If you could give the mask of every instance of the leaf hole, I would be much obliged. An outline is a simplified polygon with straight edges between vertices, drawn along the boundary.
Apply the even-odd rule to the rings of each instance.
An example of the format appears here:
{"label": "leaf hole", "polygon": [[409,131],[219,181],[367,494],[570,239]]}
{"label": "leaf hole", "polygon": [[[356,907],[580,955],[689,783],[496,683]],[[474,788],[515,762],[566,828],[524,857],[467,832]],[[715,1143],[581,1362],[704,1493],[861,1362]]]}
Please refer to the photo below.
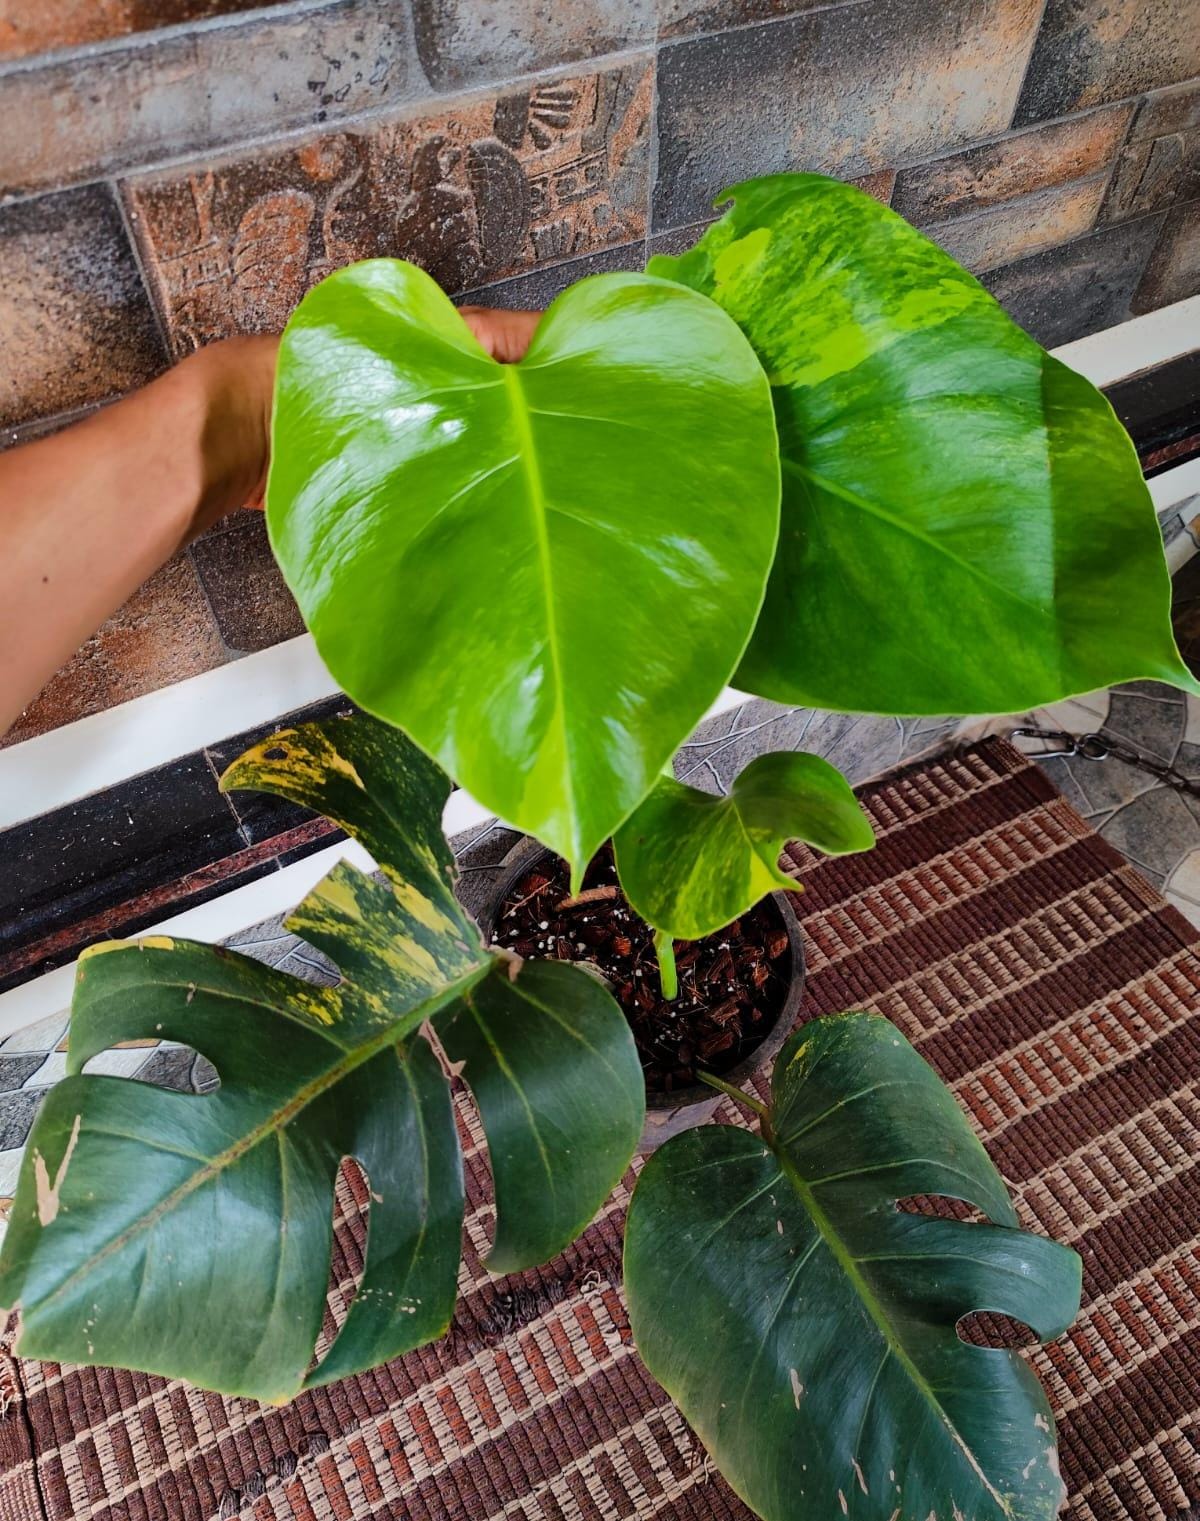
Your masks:
{"label": "leaf hole", "polygon": [[[85,1064],[84,1073],[92,1076],[111,1075],[126,1077],[161,1088],[186,1094],[209,1095],[219,1090],[221,1083],[217,1069],[208,1059],[192,1047],[163,1040],[149,1049],[118,1047],[99,1053]],[[134,1064],[140,1056],[142,1062]]]}
{"label": "leaf hole", "polygon": [[895,1206],[898,1212],[959,1220],[970,1223],[983,1223],[986,1217],[979,1209],[965,1201],[943,1195],[916,1195],[897,1200]]}
{"label": "leaf hole", "polygon": [[956,1324],[956,1332],[960,1340],[967,1344],[981,1347],[1011,1349],[1027,1349],[1040,1345],[1040,1339],[1032,1329],[1024,1323],[1005,1315],[988,1311],[975,1311],[962,1316]]}
{"label": "leaf hole", "polygon": [[353,1157],[342,1157],[335,1185],[332,1213],[332,1248],[322,1327],[317,1339],[310,1371],[320,1365],[331,1349],[347,1318],[351,1305],[361,1286],[364,1271],[370,1204],[370,1187],[368,1175],[360,1162]]}
{"label": "leaf hole", "polygon": [[287,749],[281,745],[274,745],[263,752],[265,759],[273,761],[282,761],[287,759],[288,753]]}

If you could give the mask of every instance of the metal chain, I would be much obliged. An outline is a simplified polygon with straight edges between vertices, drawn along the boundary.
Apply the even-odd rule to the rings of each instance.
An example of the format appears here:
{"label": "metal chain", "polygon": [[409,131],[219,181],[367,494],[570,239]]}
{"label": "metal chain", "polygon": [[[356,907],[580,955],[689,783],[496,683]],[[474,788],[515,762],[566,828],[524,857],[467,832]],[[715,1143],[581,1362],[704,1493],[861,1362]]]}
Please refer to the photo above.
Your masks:
{"label": "metal chain", "polygon": [[1190,778],[1182,774],[1175,766],[1147,755],[1117,739],[1094,732],[1081,735],[1073,735],[1069,732],[1020,726],[1010,731],[1010,739],[1034,739],[1060,746],[1033,753],[1022,751],[1032,759],[1041,760],[1053,758],[1081,758],[1096,762],[1115,759],[1151,775],[1173,790],[1200,796],[1200,777]]}

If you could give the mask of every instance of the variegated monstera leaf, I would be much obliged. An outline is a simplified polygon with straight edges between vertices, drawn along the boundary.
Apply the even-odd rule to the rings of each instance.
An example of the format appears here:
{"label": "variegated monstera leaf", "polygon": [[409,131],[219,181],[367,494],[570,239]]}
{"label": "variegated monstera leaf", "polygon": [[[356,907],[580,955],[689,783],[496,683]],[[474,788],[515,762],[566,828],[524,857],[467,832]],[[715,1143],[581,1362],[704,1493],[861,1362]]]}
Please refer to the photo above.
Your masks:
{"label": "variegated monstera leaf", "polygon": [[[1062,1333],[1078,1310],[1082,1264],[1071,1249],[1019,1229],[1005,1186],[948,1089],[892,1024],[878,1016],[853,1013],[812,1020],[780,1052],[760,1136],[729,1125],[702,1126],[675,1137],[653,1156],[642,1173],[628,1215],[624,1269],[632,1326],[641,1356],[703,1441],[730,1485],[766,1521],[838,1521],[1053,1521],[1063,1499],[1051,1411],[1042,1387],[1018,1351],[968,1344],[958,1336],[958,1321],[979,1309],[1010,1315],[1047,1340]],[[897,1205],[914,1195],[943,1195],[967,1201],[988,1218],[980,1223],[907,1212]]]}
{"label": "variegated monstera leaf", "polygon": [[[50,1092],[30,1139],[0,1265],[0,1303],[22,1309],[21,1353],[61,1361],[114,1364],[174,1376],[230,1394],[272,1401],[387,1360],[443,1333],[453,1310],[464,1206],[461,1154],[444,1063],[460,1064],[487,1133],[498,1217],[488,1267],[501,1273],[553,1257],[584,1228],[629,1163],[643,1120],[642,1077],[628,1026],[605,988],[569,965],[522,964],[490,953],[452,892],[454,864],[440,824],[449,785],[439,768],[393,728],[360,716],[278,733],[235,762],[224,785],[265,789],[321,811],[356,837],[382,867],[382,882],[342,862],[301,903],[288,925],[336,962],[342,981],[320,988],[220,948],[159,937],[98,946],[82,960],[74,998],[67,1077]],[[356,1158],[370,1182],[366,1267],[347,1317],[327,1356],[311,1366],[326,1299],[335,1177],[342,1158]],[[210,1059],[221,1078],[217,1093],[191,1095],[83,1071],[89,1059],[118,1042],[156,1037],[185,1043]]]}

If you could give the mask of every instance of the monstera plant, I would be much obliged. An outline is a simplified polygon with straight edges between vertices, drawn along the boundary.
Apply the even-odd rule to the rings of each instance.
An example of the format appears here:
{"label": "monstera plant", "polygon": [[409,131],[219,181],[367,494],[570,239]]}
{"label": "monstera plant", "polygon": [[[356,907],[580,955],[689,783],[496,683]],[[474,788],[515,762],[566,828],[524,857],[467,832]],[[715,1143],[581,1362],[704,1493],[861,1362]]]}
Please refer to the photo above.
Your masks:
{"label": "monstera plant", "polygon": [[[580,282],[552,304],[520,364],[493,362],[427,275],[401,261],[375,260],[335,273],[306,296],[283,335],[267,517],[274,550],[331,672],[368,715],[277,734],[234,764],[225,785],[263,787],[324,812],[365,844],[383,879],[338,866],[289,921],[339,969],[335,986],[304,984],[225,950],[160,939],[94,949],[79,967],[66,1080],[46,1100],[27,1153],[0,1268],[0,1301],[21,1306],[23,1353],[139,1367],[270,1400],[369,1366],[440,1335],[452,1314],[464,1192],[447,1077],[459,1073],[482,1117],[496,1192],[494,1272],[545,1261],[581,1231],[630,1161],[643,1120],[643,1080],[629,1028],[608,990],[580,969],[490,951],[452,893],[453,864],[439,821],[448,775],[569,862],[572,894],[607,838],[628,900],[656,932],[664,998],[674,995],[673,943],[718,931],[780,885],[780,846],[797,837],[829,853],[869,849],[872,830],[838,772],[812,755],[760,756],[717,798],[674,780],[671,757],[726,682],[779,701],[896,715],[1017,710],[1139,676],[1196,690],[1169,633],[1169,585],[1153,513],[1133,449],[1101,395],[1022,334],[968,272],[861,192],[815,175],[787,175],[735,187],[732,208],[683,256]],[[1075,1254],[1019,1230],[1004,1186],[946,1089],[888,1022],[855,1012],[807,1024],[782,1053],[767,1106],[739,1092],[760,1127],[707,1126],[673,1138],[645,1165],[630,1214],[625,1274],[638,1346],[737,1490],[768,1521],[851,1513],[865,1521],[1050,1521],[1061,1499],[1050,1409],[1019,1354],[963,1341],[958,1323],[973,1310],[1007,1314],[1048,1339],[1069,1323],[1079,1299]],[[343,1326],[319,1362],[335,1175],[347,1156],[364,1169],[371,1190],[366,1265]],[[213,1060],[221,1089],[198,1097],[85,1073],[88,1059],[116,1041],[157,1037],[186,1042]],[[898,1207],[918,1194],[965,1200],[983,1220],[950,1219]]]}

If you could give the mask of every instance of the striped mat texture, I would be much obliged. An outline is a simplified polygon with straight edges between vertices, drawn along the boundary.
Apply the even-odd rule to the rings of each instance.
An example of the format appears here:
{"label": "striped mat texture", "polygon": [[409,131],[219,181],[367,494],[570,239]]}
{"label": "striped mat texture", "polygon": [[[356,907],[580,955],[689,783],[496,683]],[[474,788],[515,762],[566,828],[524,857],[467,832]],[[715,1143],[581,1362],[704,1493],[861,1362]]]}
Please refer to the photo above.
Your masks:
{"label": "striped mat texture", "polygon": [[[1200,1501],[1200,938],[1055,792],[1041,772],[995,739],[882,781],[863,794],[881,840],[871,855],[834,862],[791,851],[807,890],[797,901],[809,942],[805,1017],[860,1006],[890,1016],[954,1088],[1015,1194],[1024,1224],[1075,1245],[1084,1259],[1084,1307],[1070,1334],[1032,1357],[1058,1415],[1071,1521],[1160,1521]],[[518,1278],[492,1281],[479,1263],[491,1225],[484,1143],[468,1104],[459,1103],[469,1198],[460,1306],[448,1338],[383,1368],[274,1410],[141,1375],[16,1361],[6,1354],[0,1373],[0,1516],[5,1521],[276,1521],[446,1521],[596,1521],[627,1517],[747,1519],[633,1349],[621,1292],[620,1237],[633,1171],[589,1230],[559,1261]],[[357,1173],[342,1180],[328,1338],[351,1292],[361,1255],[363,1186]]]}

